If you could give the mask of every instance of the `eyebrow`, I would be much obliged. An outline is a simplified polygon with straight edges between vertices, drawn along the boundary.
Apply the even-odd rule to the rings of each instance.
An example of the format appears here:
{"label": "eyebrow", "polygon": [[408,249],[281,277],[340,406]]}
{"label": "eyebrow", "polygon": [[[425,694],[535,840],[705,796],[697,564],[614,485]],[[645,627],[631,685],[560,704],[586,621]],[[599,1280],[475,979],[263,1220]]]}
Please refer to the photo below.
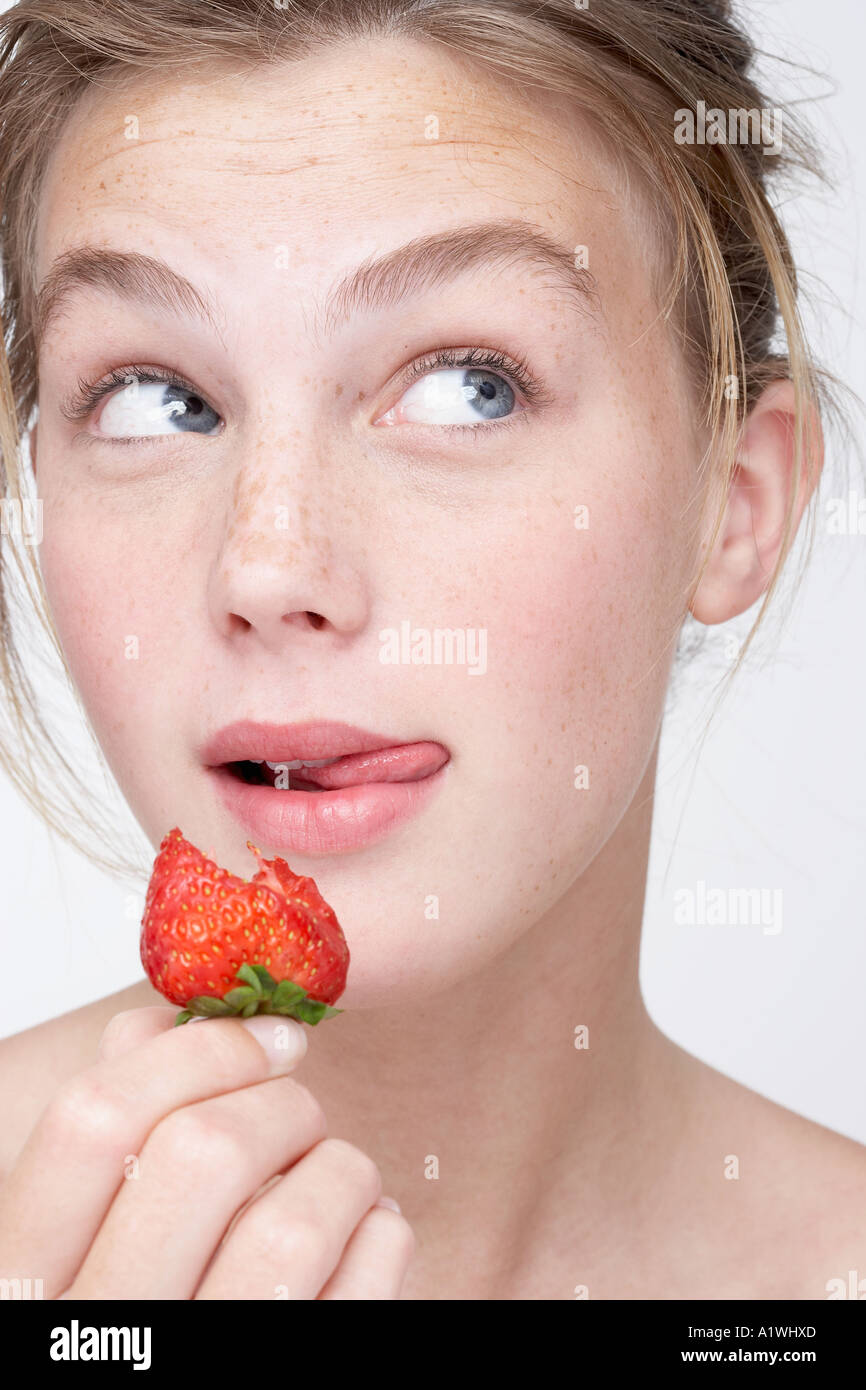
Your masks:
{"label": "eyebrow", "polygon": [[372,257],[344,277],[329,293],[321,319],[326,336],[355,313],[390,308],[418,294],[440,288],[477,269],[505,269],[519,264],[546,273],[550,278],[549,289],[571,296],[577,307],[597,314],[600,307],[596,281],[587,269],[578,266],[576,256],[531,223],[517,219],[500,220],[468,224],[420,237],[377,257]]}
{"label": "eyebrow", "polygon": [[159,258],[136,252],[129,252],[89,245],[68,249],[54,260],[36,295],[34,319],[34,336],[38,352],[50,327],[79,292],[91,287],[109,293],[128,302],[149,305],[156,304],[175,315],[198,318],[215,331],[221,339],[223,331],[217,306],[188,280]]}
{"label": "eyebrow", "polygon": [[[385,253],[372,256],[345,275],[329,290],[316,318],[319,331],[329,337],[354,314],[392,308],[414,296],[440,288],[473,271],[521,266],[547,275],[546,289],[566,296],[577,309],[597,315],[601,312],[596,279],[577,263],[578,257],[530,222],[513,218],[463,225],[420,237]],[[38,350],[51,326],[76,294],[90,286],[132,303],[155,304],[178,316],[199,318],[223,339],[225,320],[219,304],[158,257],[83,244],[57,256],[36,295],[35,337]]]}

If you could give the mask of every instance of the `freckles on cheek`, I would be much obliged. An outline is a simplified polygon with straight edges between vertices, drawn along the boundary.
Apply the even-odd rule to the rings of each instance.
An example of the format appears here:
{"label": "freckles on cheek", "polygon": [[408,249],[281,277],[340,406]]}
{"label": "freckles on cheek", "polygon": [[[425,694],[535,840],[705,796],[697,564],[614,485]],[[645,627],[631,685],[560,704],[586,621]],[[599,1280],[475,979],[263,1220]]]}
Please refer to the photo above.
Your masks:
{"label": "freckles on cheek", "polygon": [[596,502],[590,507],[588,529],[577,529],[570,514],[548,532],[546,544],[537,531],[531,544],[516,542],[509,557],[510,582],[502,630],[514,658],[520,648],[533,659],[525,664],[525,675],[542,689],[555,682],[561,691],[564,678],[592,668],[595,678],[603,680],[607,672],[617,685],[657,658],[669,631],[672,608],[669,586],[665,579],[665,551],[652,521],[608,503]]}
{"label": "freckles on cheek", "polygon": [[121,537],[114,538],[91,519],[90,523],[65,524],[63,528],[46,523],[40,561],[51,610],[70,671],[101,741],[147,704],[152,704],[159,685],[154,676],[155,665],[164,666],[165,656],[154,641],[154,633],[159,630],[158,600],[152,591],[152,575],[138,575],[134,567],[135,555]]}
{"label": "freckles on cheek", "polygon": [[[645,493],[637,491],[624,503],[615,492],[596,489],[589,500],[588,528],[575,528],[573,506],[547,513],[510,544],[507,573],[500,572],[495,624],[490,627],[491,666],[498,681],[510,683],[502,698],[516,737],[529,754],[562,767],[572,758],[593,765],[602,778],[630,775],[650,749],[662,708],[677,609],[669,570],[675,568],[663,508],[656,499],[642,506]],[[495,648],[502,650],[494,665]]]}

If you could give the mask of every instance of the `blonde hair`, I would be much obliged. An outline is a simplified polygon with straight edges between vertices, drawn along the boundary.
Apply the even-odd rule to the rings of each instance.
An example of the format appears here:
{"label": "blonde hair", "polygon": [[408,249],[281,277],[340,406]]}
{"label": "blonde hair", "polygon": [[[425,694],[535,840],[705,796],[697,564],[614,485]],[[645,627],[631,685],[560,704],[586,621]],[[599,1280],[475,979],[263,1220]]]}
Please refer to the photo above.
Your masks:
{"label": "blonde hair", "polygon": [[[662,310],[680,334],[687,361],[696,365],[698,407],[712,443],[698,472],[719,497],[715,540],[733,473],[738,435],[751,405],[769,381],[789,377],[795,393],[795,464],[781,552],[740,662],[773,595],[793,539],[792,510],[802,472],[815,479],[820,466],[820,439],[812,424],[832,402],[823,375],[810,359],[799,312],[797,278],[789,246],[769,199],[768,178],[796,168],[818,172],[814,148],[786,113],[784,152],[769,155],[760,143],[680,144],[673,138],[677,114],[685,110],[762,111],[769,107],[751,74],[754,51],[723,0],[594,0],[583,10],[571,0],[183,0],[150,0],[145,12],[132,0],[23,0],[0,16],[0,265],[4,286],[0,356],[0,456],[5,497],[22,499],[21,445],[38,395],[33,236],[42,175],[65,121],[83,92],[147,72],[182,72],[190,62],[229,61],[239,66],[299,59],[330,43],[392,35],[440,44],[515,84],[531,101],[533,90],[564,95],[598,125],[610,147],[626,153],[657,208],[659,225],[673,233],[670,279]],[[42,716],[11,621],[11,594],[16,583],[69,676],[35,559],[4,539],[0,554],[0,655],[3,708],[22,758],[0,749],[3,766],[21,793],[52,827],[97,863],[122,874],[141,870],[109,852],[97,804],[52,739]],[[774,338],[781,320],[785,352],[773,352]]]}

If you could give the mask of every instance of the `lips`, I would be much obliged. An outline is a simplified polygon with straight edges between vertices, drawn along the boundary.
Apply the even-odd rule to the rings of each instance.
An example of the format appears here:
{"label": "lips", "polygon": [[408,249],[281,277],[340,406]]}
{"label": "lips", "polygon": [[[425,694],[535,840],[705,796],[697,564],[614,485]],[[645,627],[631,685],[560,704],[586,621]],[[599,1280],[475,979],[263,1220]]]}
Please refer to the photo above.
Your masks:
{"label": "lips", "polygon": [[378,750],[341,756],[326,766],[311,767],[297,760],[265,760],[259,765],[256,760],[245,760],[245,764],[259,767],[259,780],[278,787],[312,791],[333,790],[374,782],[393,782],[416,781],[438,770],[448,760],[447,752],[439,743],[425,741],[412,744],[386,747]]}
{"label": "lips", "polygon": [[246,762],[263,766],[274,764],[272,771],[295,763],[334,760],[329,767],[291,768],[292,783],[303,780],[318,788],[334,789],[374,781],[392,782],[414,780],[429,775],[447,762],[449,754],[442,744],[427,740],[410,743],[345,724],[329,721],[283,726],[241,720],[221,730],[200,748],[200,760],[209,767],[227,766],[236,767]]}
{"label": "lips", "polygon": [[[352,850],[382,837],[421,806],[440,780],[451,755],[443,745],[431,740],[408,742],[345,724],[327,721],[283,726],[242,720],[217,732],[198,750],[202,762],[213,777],[224,805],[249,831],[276,848],[314,855]],[[314,767],[297,764],[325,763]]]}

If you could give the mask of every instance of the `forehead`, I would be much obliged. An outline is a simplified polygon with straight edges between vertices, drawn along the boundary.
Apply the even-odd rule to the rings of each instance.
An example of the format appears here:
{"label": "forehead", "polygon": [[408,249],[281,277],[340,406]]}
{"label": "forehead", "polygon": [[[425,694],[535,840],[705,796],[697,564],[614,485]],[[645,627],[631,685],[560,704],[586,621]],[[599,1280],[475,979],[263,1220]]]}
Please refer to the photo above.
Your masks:
{"label": "forehead", "polygon": [[[103,84],[81,97],[48,163],[40,195],[33,268],[37,290],[64,252],[88,245],[158,257],[200,290],[214,308],[222,345],[250,360],[269,346],[318,337],[321,307],[332,290],[360,264],[415,240],[498,218],[534,223],[570,261],[587,250],[607,337],[628,351],[657,321],[657,250],[639,188],[574,102],[536,90],[524,97],[511,82],[440,47],[405,38],[337,44],[291,63],[183,67],[173,74],[124,75],[114,90]],[[452,290],[435,300],[442,317],[452,315],[452,328],[474,329],[475,300],[457,276]],[[485,298],[491,308],[493,286],[514,289],[514,271],[491,265]],[[574,324],[564,311],[545,315],[545,330],[568,335]],[[539,313],[533,292],[518,289],[527,326]],[[68,354],[64,339],[54,335],[52,353]]]}
{"label": "forehead", "polygon": [[[56,254],[74,243],[184,231],[213,253],[248,241],[268,247],[296,236],[292,249],[314,259],[337,242],[358,243],[367,229],[389,221],[415,232],[476,207],[506,215],[525,215],[568,236],[581,230],[583,243],[599,224],[599,187],[606,177],[591,138],[564,138],[555,100],[543,96],[522,104],[509,86],[433,45],[395,39],[343,44],[293,63],[254,67],[242,72],[210,65],[206,74],[148,75],[125,81],[120,90],[93,90],[84,97],[64,129],[44,177],[36,241],[38,279]],[[609,215],[610,189],[602,195]]]}

